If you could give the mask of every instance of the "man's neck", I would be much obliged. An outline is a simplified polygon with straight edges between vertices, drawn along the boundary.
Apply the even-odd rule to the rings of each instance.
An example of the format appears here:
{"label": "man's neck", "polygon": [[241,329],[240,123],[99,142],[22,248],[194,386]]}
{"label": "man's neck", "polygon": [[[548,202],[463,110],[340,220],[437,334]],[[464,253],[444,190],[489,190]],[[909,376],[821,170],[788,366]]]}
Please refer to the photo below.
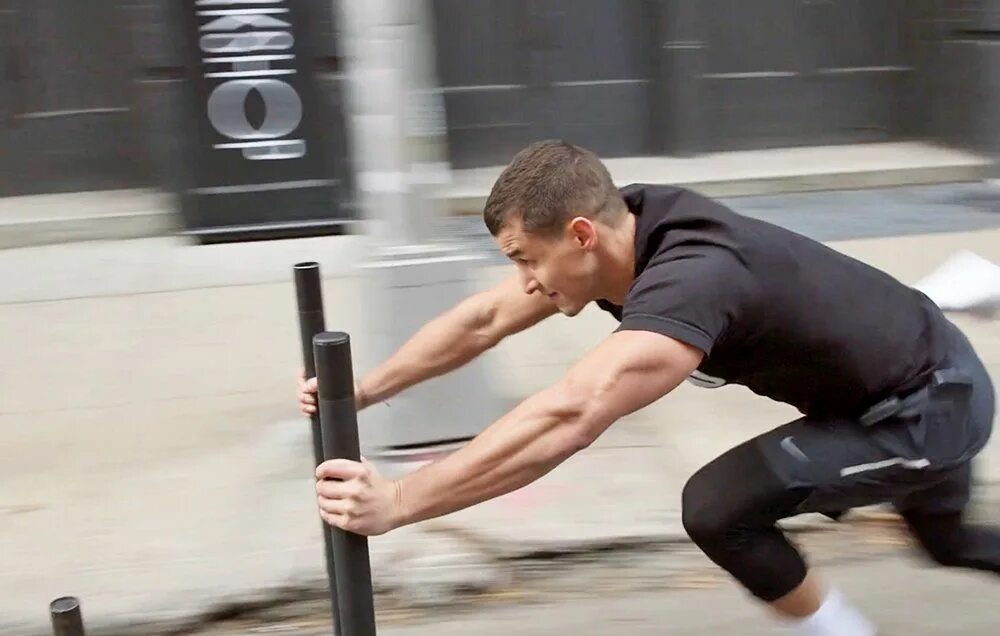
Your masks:
{"label": "man's neck", "polygon": [[605,271],[608,275],[605,281],[606,289],[604,297],[609,301],[618,305],[623,304],[626,295],[634,280],[635,272],[635,247],[636,217],[629,212],[620,227],[614,229],[606,254],[608,266]]}

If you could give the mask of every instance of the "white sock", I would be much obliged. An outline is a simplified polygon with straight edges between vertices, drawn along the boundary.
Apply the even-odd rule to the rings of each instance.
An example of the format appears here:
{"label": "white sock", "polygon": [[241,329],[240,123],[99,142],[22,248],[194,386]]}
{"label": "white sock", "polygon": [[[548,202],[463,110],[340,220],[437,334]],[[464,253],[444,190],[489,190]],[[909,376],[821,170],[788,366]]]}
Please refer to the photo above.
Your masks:
{"label": "white sock", "polygon": [[876,627],[861,612],[854,607],[835,589],[831,589],[827,594],[818,610],[810,616],[800,620],[795,626],[795,633],[801,636],[876,636]]}

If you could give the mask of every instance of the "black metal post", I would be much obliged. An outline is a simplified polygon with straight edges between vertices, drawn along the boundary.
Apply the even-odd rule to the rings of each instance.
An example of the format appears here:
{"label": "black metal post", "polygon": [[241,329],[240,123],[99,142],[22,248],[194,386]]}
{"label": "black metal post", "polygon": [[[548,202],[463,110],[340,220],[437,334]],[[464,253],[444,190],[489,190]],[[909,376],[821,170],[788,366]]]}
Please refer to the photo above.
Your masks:
{"label": "black metal post", "polygon": [[[313,339],[316,335],[325,331],[325,325],[319,264],[314,262],[303,262],[295,265],[294,271],[303,361],[306,378],[316,377],[316,368],[313,349]],[[333,627],[335,636],[341,636],[342,632],[339,613],[332,529],[321,520],[321,528],[324,540],[326,567],[328,575]],[[311,416],[312,437],[315,467],[319,465],[324,459],[319,410],[317,405],[317,412]]]}
{"label": "black metal post", "polygon": [[[360,461],[360,448],[354,394],[354,382],[349,334],[340,332],[325,332],[316,336],[313,341],[319,387],[319,408],[325,459],[345,459]],[[341,623],[345,636],[374,636],[376,632],[370,562],[367,537],[333,528],[334,553]]]}
{"label": "black metal post", "polygon": [[74,597],[60,597],[50,602],[50,612],[54,636],[85,636],[79,600]]}

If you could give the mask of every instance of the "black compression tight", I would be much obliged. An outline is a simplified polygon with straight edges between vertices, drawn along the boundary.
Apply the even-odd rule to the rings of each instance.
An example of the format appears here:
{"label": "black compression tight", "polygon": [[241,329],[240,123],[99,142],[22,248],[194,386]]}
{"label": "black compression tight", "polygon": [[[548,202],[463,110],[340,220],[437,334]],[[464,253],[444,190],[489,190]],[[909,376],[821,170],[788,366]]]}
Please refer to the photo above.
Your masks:
{"label": "black compression tight", "polygon": [[906,511],[903,516],[911,532],[931,558],[941,565],[987,571],[1000,574],[1000,528],[977,526],[963,522],[962,513],[926,513]]}
{"label": "black compression tight", "polygon": [[[775,601],[797,588],[805,578],[807,566],[802,556],[775,524],[778,520],[797,514],[797,506],[805,500],[808,491],[786,487],[770,470],[759,450],[751,441],[733,449],[701,469],[686,484],[682,496],[683,524],[690,537],[710,559],[733,576],[751,593],[765,602]],[[961,512],[931,513],[911,510],[903,513],[910,530],[931,557],[940,564],[996,572],[1000,572],[1000,530],[993,528],[979,528],[963,523]]]}
{"label": "black compression tight", "polygon": [[790,515],[795,506],[805,498],[805,492],[788,489],[767,467],[758,449],[748,442],[731,450],[701,469],[687,482],[682,495],[682,520],[688,535],[711,560],[729,573],[754,595],[768,602],[778,599],[797,587],[805,578],[807,567],[799,552],[775,525],[776,521]]}

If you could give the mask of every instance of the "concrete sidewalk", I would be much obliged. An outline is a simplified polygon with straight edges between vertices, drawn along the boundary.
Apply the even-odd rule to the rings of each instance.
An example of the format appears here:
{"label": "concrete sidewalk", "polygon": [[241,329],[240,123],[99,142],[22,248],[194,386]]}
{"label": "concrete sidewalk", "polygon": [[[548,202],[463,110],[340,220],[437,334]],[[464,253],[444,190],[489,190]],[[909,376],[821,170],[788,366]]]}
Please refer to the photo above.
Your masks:
{"label": "concrete sidewalk", "polygon": [[[623,585],[619,579],[629,577],[628,572],[619,577],[595,581],[596,592],[569,594],[553,594],[549,597],[485,601],[471,611],[453,612],[417,620],[387,621],[379,631],[387,636],[465,636],[472,633],[478,636],[549,636],[557,634],[615,634],[621,636],[790,636],[789,624],[777,621],[727,578],[704,577],[678,589],[662,584],[663,573],[648,577],[654,582],[643,587]],[[834,563],[822,568],[824,577],[838,586],[879,628],[879,634],[925,636],[952,634],[966,636],[993,636],[997,629],[996,582],[975,573],[928,567],[914,557],[898,557]],[[310,628],[307,622],[289,621],[289,633],[307,636],[329,633],[320,627]],[[667,571],[671,562],[665,558],[658,564]],[[574,589],[573,582],[563,581],[564,586]]]}
{"label": "concrete sidewalk", "polygon": [[[353,334],[359,359],[365,357],[366,316],[355,310],[367,284],[347,266],[364,245],[352,237],[199,248],[196,254],[163,239],[7,251],[0,256],[5,275],[6,298],[0,308],[1,356],[8,362],[0,371],[0,556],[0,634],[48,634],[47,602],[68,593],[82,597],[91,633],[100,634],[127,625],[180,623],[223,604],[253,601],[290,589],[314,589],[325,584],[320,534],[314,504],[308,424],[295,414],[293,377],[299,358],[290,267],[295,261],[320,256],[324,263],[328,323]],[[683,539],[678,516],[681,485],[696,468],[730,446],[795,416],[792,410],[735,387],[709,392],[685,385],[671,396],[615,425],[599,442],[533,485],[489,503],[371,540],[376,587],[412,602],[440,602],[463,589],[503,585],[503,558],[546,551],[584,550],[630,542],[661,542]],[[504,343],[486,356],[495,390],[510,404],[556,380],[575,359],[613,329],[611,319],[590,309],[574,320],[557,317]],[[961,248],[1000,262],[1000,229],[837,242],[831,245],[912,283]],[[958,317],[996,377],[1000,377],[1000,329],[997,322]],[[982,479],[1000,481],[996,442],[984,452]],[[484,287],[507,270],[483,268],[476,282]],[[118,279],[94,280],[107,272],[126,272]],[[144,634],[158,633],[153,626],[135,628]],[[143,271],[153,283],[143,289]]]}
{"label": "concrete sidewalk", "polygon": [[[635,157],[606,159],[605,163],[615,183],[666,183],[683,186],[713,197],[731,197],[946,183],[981,180],[986,177],[990,164],[988,159],[979,155],[924,142],[884,143],[782,148],[712,153],[690,157]],[[452,213],[479,214],[491,189],[503,166],[454,171],[452,182],[442,192]]]}

